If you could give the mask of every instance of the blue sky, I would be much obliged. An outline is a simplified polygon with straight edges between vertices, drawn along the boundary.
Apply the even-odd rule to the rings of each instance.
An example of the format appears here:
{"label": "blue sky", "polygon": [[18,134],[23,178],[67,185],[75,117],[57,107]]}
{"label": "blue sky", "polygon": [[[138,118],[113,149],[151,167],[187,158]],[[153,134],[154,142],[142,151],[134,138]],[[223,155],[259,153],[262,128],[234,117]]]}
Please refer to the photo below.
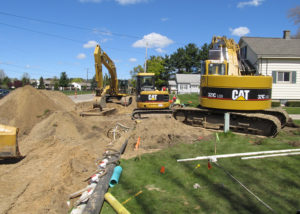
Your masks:
{"label": "blue sky", "polygon": [[296,33],[298,26],[294,25],[293,21],[287,18],[287,13],[289,9],[300,5],[299,1],[293,0],[42,0],[1,0],[0,5],[0,68],[11,78],[21,78],[26,71],[32,78],[60,76],[60,72],[66,72],[69,77],[87,77],[87,69],[89,78],[95,74],[93,54],[95,44],[99,43],[102,48],[115,62],[117,68],[118,78],[130,78],[130,71],[133,67],[144,63],[145,57],[145,45],[148,44],[148,55],[160,55],[171,54],[179,48],[190,43],[195,43],[200,47],[205,43],[209,43],[213,35],[227,36],[239,41],[240,36],[265,37],[282,37],[283,30],[291,30],[292,35]]}

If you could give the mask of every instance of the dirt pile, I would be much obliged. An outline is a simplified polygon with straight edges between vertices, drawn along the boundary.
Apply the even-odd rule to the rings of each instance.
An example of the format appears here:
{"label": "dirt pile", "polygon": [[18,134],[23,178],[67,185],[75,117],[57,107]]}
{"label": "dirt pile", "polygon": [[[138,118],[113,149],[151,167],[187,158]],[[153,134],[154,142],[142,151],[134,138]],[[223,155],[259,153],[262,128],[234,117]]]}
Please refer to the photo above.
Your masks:
{"label": "dirt pile", "polygon": [[66,96],[59,92],[38,90],[28,86],[16,90],[0,101],[0,123],[12,125],[19,127],[23,136],[19,142],[21,154],[26,157],[17,163],[11,164],[0,160],[0,207],[1,213],[42,213],[67,213],[70,208],[67,205],[68,195],[83,188],[88,184],[84,181],[96,170],[95,161],[101,158],[106,146],[113,141],[107,137],[107,132],[119,123],[130,128],[128,132],[123,134],[121,138],[114,143],[115,148],[124,143],[125,139],[129,139],[127,148],[123,158],[129,158],[138,155],[134,148],[138,137],[141,137],[139,154],[152,152],[172,146],[177,143],[190,143],[199,138],[208,136],[211,132],[185,125],[168,116],[157,116],[137,122],[131,120],[130,115],[136,105],[135,101],[127,107],[112,103],[108,103],[108,108],[117,108],[116,114],[99,117],[79,117],[80,110],[89,105],[77,105],[77,112],[73,102]]}
{"label": "dirt pile", "polygon": [[211,132],[207,130],[201,128],[188,126],[176,120],[169,115],[157,115],[150,118],[141,120],[136,124],[134,129],[126,136],[129,139],[127,148],[123,158],[130,158],[134,157],[138,154],[134,149],[135,145],[137,142],[138,137],[140,137],[140,145],[139,154],[153,152],[166,148],[170,147],[178,143],[192,143],[195,141],[210,138]]}
{"label": "dirt pile", "polygon": [[77,113],[59,111],[53,113],[42,121],[35,125],[29,135],[25,139],[20,142],[20,148],[22,155],[26,156],[23,160],[18,163],[4,167],[0,165],[0,189],[2,193],[0,197],[0,209],[6,211],[3,213],[21,213],[26,210],[30,213],[66,213],[69,208],[66,203],[69,194],[85,187],[87,183],[83,181],[90,176],[96,168],[94,164],[96,159],[101,157],[105,147],[110,141],[106,136],[105,131],[113,124],[103,121],[101,127],[84,118],[79,117]]}
{"label": "dirt pile", "polygon": [[27,86],[16,89],[0,101],[0,123],[8,125],[17,126],[20,130],[20,136],[27,135],[35,124],[51,114],[51,112],[58,111],[71,111],[74,107],[74,103],[66,96],[60,92],[56,92],[43,90],[38,90],[30,86]]}

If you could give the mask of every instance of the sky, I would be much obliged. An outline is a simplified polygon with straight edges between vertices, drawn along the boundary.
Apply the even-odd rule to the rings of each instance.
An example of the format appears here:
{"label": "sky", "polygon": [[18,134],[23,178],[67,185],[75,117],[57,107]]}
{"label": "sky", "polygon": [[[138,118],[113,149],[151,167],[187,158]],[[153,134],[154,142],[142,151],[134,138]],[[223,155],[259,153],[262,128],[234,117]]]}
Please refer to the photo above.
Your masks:
{"label": "sky", "polygon": [[283,30],[290,30],[292,34],[296,34],[298,27],[287,16],[289,9],[300,5],[299,0],[42,0],[0,0],[0,67],[9,78],[21,78],[27,72],[31,79],[60,77],[61,72],[66,72],[69,78],[74,78],[78,77],[91,79],[95,74],[93,53],[96,44],[100,44],[102,48],[116,64],[118,79],[130,79],[130,72],[135,66],[144,64],[146,53],[146,46],[148,57],[152,55],[161,56],[170,55],[175,52],[178,48],[183,47],[189,43],[195,43],[199,48],[205,43],[210,43],[213,36],[226,36],[238,42],[241,36],[258,37],[283,37]]}

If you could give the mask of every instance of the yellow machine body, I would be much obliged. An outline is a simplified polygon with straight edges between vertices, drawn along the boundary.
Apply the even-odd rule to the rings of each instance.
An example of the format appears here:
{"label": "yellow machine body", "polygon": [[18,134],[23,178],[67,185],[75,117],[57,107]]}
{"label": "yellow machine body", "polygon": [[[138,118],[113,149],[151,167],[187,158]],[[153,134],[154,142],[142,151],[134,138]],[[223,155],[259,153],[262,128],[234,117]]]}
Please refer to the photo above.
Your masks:
{"label": "yellow machine body", "polygon": [[271,106],[272,76],[265,76],[257,75],[253,73],[249,75],[243,75],[239,68],[240,65],[237,53],[239,50],[239,46],[235,43],[233,39],[228,39],[225,37],[213,37],[212,41],[213,49],[211,50],[211,59],[205,61],[202,67],[202,71],[200,89],[201,92],[200,97],[200,105],[203,107],[208,108],[230,110],[249,110],[251,111],[269,109]]}
{"label": "yellow machine body", "polygon": [[[98,44],[95,48],[94,52],[95,68],[96,76],[95,74],[95,79],[97,83],[96,95],[94,98],[94,108],[99,107],[101,109],[106,106],[106,101],[108,100],[112,101],[114,98],[118,102],[123,105],[130,105],[132,101],[132,97],[129,96],[129,94],[120,93],[119,88],[119,80],[118,82],[116,67],[112,59],[103,51],[99,45]],[[104,87],[103,82],[103,78],[102,65],[104,65],[107,69],[110,75],[110,85],[108,85]]]}
{"label": "yellow machine body", "polygon": [[207,108],[221,109],[236,110],[262,110],[267,109],[271,107],[271,99],[272,81],[272,77],[268,76],[240,76],[218,75],[202,75],[201,80],[201,88],[200,105]]}
{"label": "yellow machine body", "polygon": [[136,97],[137,104],[137,108],[140,109],[165,109],[169,108],[170,104],[169,99],[169,92],[167,91],[160,91],[155,89],[154,80],[155,74],[153,73],[138,73],[137,76],[137,83],[136,81],[137,87],[137,99]]}
{"label": "yellow machine body", "polygon": [[0,124],[0,158],[6,158],[17,157],[20,155],[18,147],[17,138],[18,132],[18,128],[13,127]]}

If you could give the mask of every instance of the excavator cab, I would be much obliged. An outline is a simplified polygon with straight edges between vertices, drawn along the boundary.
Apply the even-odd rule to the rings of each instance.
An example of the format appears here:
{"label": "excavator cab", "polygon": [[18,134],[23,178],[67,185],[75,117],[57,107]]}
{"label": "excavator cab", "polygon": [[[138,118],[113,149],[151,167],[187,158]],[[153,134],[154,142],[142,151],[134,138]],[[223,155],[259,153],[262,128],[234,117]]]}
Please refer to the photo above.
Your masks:
{"label": "excavator cab", "polygon": [[136,89],[136,96],[137,108],[133,110],[132,117],[134,119],[141,118],[142,113],[143,114],[170,114],[172,111],[169,109],[170,105],[169,99],[169,95],[168,91],[160,91],[155,88],[155,74],[153,73],[139,73],[137,74]]}
{"label": "excavator cab", "polygon": [[143,75],[139,74],[137,77],[137,89],[136,87],[137,92],[146,91],[154,91],[155,89],[155,76],[150,73],[144,73],[148,75]]}

